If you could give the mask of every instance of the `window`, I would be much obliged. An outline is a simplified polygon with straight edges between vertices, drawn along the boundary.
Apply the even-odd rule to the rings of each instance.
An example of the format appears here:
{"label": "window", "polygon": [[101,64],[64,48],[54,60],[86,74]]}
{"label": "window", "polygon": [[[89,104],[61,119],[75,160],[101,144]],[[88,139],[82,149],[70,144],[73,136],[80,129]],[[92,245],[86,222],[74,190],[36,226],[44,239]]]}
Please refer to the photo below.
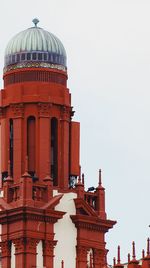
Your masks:
{"label": "window", "polygon": [[35,60],[36,60],[36,53],[33,53],[32,55],[32,59]]}
{"label": "window", "polygon": [[22,54],[21,56],[21,60],[25,60],[25,54]]}
{"label": "window", "polygon": [[9,153],[10,167],[10,174],[13,178],[13,121],[14,120],[10,119],[9,124]]}
{"label": "window", "polygon": [[52,118],[51,121],[51,151],[50,149],[51,155],[51,176],[53,179],[53,184],[56,186],[58,184],[57,179],[58,172],[57,171],[58,167],[57,152],[57,146],[58,140],[57,142],[58,136],[58,123],[56,118]]}
{"label": "window", "polygon": [[17,62],[21,61],[20,60],[20,56],[21,55],[17,54]]}
{"label": "window", "polygon": [[35,171],[35,144],[36,146],[35,137],[35,117],[31,116],[27,119],[27,147],[28,163],[28,172],[32,175],[34,175]]}
{"label": "window", "polygon": [[38,53],[38,60],[42,60],[42,53]]}
{"label": "window", "polygon": [[27,53],[27,60],[31,60],[31,53]]}
{"label": "window", "polygon": [[15,55],[12,55],[12,63],[15,63]]}
{"label": "window", "polygon": [[48,55],[49,54],[44,53],[44,61],[47,61]]}

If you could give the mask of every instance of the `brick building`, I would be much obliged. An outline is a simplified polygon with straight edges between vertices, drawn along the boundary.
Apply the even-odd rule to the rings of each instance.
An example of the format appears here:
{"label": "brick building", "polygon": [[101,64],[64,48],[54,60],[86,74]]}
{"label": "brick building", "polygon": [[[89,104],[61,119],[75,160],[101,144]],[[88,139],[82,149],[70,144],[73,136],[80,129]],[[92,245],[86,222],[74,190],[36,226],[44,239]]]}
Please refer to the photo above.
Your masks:
{"label": "brick building", "polygon": [[54,35],[39,27],[38,28],[38,19],[33,19],[34,26],[21,32],[12,38],[6,47],[4,73],[4,87],[0,93],[0,121],[1,149],[2,195],[0,199],[1,249],[2,259],[2,268],[54,268],[62,267],[67,268],[99,268],[107,265],[107,252],[105,234],[116,222],[108,219],[105,209],[105,190],[102,185],[101,176],[101,171],[99,171],[97,186],[90,188],[86,191],[84,185],[84,174],[81,174],[80,161],[80,123],[72,121],[74,113],[71,102],[71,94],[67,86],[67,62],[65,50],[60,40]]}

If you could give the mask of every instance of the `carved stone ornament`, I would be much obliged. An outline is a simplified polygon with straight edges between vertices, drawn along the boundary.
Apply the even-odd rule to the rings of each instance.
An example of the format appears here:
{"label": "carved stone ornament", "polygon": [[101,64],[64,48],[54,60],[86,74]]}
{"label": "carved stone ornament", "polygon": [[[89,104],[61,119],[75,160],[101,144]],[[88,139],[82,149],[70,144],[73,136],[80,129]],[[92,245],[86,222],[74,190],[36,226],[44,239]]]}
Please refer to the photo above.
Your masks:
{"label": "carved stone ornament", "polygon": [[62,106],[61,113],[61,119],[64,120],[69,121],[71,117],[71,107],[66,106]]}
{"label": "carved stone ornament", "polygon": [[54,241],[46,240],[47,241],[43,241],[43,251],[44,255],[51,256],[49,257],[54,257],[54,248],[57,242],[58,241]]}
{"label": "carved stone ornament", "polygon": [[11,254],[11,242],[9,241],[2,241],[4,242],[0,242],[0,246],[3,258],[4,257],[12,255]]}
{"label": "carved stone ornament", "polygon": [[99,249],[94,249],[94,263],[97,264],[102,264],[104,261],[105,256],[104,255],[104,251]]}
{"label": "carved stone ornament", "polygon": [[15,239],[12,241],[15,246],[15,253],[18,253],[24,251],[25,245],[25,239],[23,238],[17,238],[19,239]]}
{"label": "carved stone ornament", "polygon": [[10,106],[12,110],[13,114],[13,117],[23,117],[24,115],[24,106],[21,102],[20,104],[11,104]]}
{"label": "carved stone ornament", "polygon": [[28,251],[36,254],[36,247],[39,241],[38,239],[30,238],[17,238],[19,239],[15,239],[12,241],[15,246],[15,250],[16,254],[22,252],[27,251],[28,253]]}
{"label": "carved stone ornament", "polygon": [[36,249],[37,245],[39,242],[39,240],[34,238],[27,238],[25,239],[26,245],[26,250],[28,251],[29,250],[31,252],[36,253]]}
{"label": "carved stone ornament", "polygon": [[87,262],[87,258],[88,248],[84,246],[78,246],[77,248],[77,252],[78,260],[83,262]]}
{"label": "carved stone ornament", "polygon": [[49,117],[50,115],[50,110],[51,104],[49,103],[38,103],[38,113],[40,117]]}

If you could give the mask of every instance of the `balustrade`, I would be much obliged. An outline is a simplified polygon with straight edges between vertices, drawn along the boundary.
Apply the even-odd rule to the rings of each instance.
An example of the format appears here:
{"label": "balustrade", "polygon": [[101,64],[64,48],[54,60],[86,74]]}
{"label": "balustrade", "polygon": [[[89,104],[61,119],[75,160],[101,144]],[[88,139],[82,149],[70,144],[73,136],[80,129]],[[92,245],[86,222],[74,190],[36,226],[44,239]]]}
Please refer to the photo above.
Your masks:
{"label": "balustrade", "polygon": [[86,192],[84,196],[84,200],[95,210],[97,210],[97,200],[98,196],[97,198],[97,193],[93,192],[95,193],[87,192]]}
{"label": "balustrade", "polygon": [[33,200],[40,201],[44,201],[46,196],[46,191],[47,187],[42,185],[34,185],[32,189],[32,196]]}

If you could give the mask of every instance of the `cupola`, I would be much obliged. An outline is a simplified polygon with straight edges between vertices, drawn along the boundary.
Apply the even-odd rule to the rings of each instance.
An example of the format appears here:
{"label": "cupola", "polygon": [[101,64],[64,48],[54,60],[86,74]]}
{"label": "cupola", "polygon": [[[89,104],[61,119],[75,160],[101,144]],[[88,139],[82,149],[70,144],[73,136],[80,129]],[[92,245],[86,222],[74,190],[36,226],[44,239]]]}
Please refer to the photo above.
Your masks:
{"label": "cupola", "polygon": [[4,73],[11,70],[23,68],[51,68],[66,71],[66,53],[63,45],[61,41],[53,34],[37,26],[39,19],[33,19],[34,27],[29,28],[21,32],[16,35],[9,41],[5,50]]}

